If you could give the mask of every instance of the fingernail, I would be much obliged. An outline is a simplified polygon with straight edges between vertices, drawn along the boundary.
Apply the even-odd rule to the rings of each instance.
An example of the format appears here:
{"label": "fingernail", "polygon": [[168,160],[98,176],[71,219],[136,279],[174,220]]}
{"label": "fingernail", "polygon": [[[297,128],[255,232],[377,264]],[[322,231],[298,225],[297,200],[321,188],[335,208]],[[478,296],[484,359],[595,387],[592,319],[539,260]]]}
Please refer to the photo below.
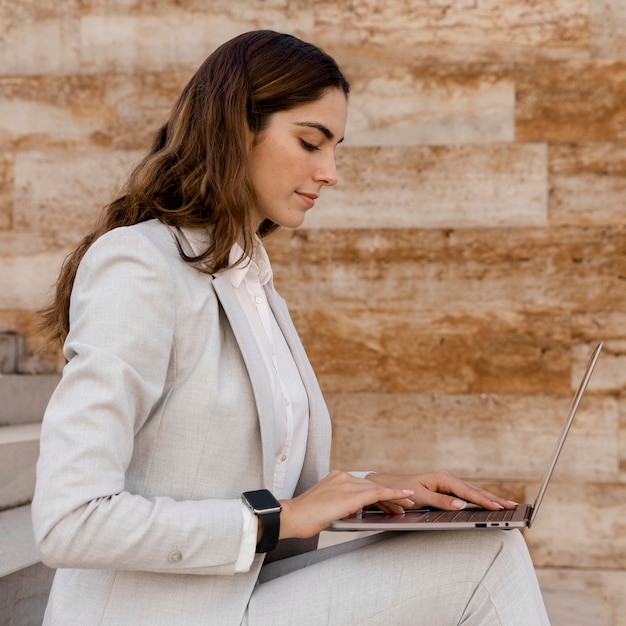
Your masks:
{"label": "fingernail", "polygon": [[507,503],[515,506],[519,506],[519,503],[514,501],[508,500],[507,499]]}
{"label": "fingernail", "polygon": [[467,506],[467,502],[458,499],[454,499],[451,504],[454,509],[462,510],[463,509]]}
{"label": "fingernail", "polygon": [[409,490],[405,489],[401,491],[406,495],[413,495],[414,493],[414,491],[413,490]]}
{"label": "fingernail", "polygon": [[498,509],[503,510],[504,508],[504,506],[494,501],[492,501],[492,504],[498,508]]}

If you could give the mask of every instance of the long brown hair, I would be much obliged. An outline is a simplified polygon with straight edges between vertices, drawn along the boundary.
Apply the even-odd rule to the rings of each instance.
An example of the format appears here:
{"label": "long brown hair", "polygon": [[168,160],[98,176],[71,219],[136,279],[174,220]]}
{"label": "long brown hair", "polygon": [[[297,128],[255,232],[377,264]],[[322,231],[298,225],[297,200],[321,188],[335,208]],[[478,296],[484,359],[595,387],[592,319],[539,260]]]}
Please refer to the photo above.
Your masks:
{"label": "long brown hair", "polygon": [[[197,257],[189,257],[179,248],[182,259],[191,263],[203,262],[203,271],[212,273],[228,266],[229,252],[236,240],[242,239],[245,253],[250,253],[254,236],[250,210],[255,201],[255,194],[249,179],[248,163],[255,136],[267,126],[271,115],[319,99],[328,88],[339,88],[348,96],[349,85],[333,59],[317,47],[289,35],[264,30],[243,34],[223,44],[209,56],[184,88],[167,121],[156,133],[150,151],[131,174],[120,195],[106,207],[95,228],[65,260],[56,284],[56,294],[50,306],[42,311],[42,326],[52,340],[64,340],[69,330],[69,305],[71,292],[79,263],[92,243],[105,233],[117,227],[133,225],[154,218],[173,226],[203,226],[211,229],[212,235],[207,251]],[[265,220],[256,232],[262,237],[275,229],[277,225]]]}

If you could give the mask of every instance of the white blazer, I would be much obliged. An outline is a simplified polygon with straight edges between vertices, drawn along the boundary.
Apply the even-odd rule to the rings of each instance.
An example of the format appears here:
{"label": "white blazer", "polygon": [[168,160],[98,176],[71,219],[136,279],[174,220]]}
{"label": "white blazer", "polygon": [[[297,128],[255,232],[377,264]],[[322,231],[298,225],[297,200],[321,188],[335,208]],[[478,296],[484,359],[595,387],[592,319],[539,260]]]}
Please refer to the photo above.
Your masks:
{"label": "white blazer", "polygon": [[[57,569],[44,624],[108,625],[240,624],[264,557],[258,554],[249,573],[233,573],[242,535],[241,491],[271,486],[277,442],[271,387],[257,344],[227,276],[203,274],[180,259],[174,230],[155,220],[108,232],[91,246],[80,265],[71,298],[71,329],[63,348],[68,362],[44,416],[36,488],[32,508],[36,540],[44,563]],[[328,472],[331,426],[323,397],[282,298],[268,298],[309,394],[310,418],[306,458],[296,493],[306,490]],[[281,543],[273,557],[314,549],[317,541],[289,541]],[[194,230],[183,229],[188,241],[194,241]]]}

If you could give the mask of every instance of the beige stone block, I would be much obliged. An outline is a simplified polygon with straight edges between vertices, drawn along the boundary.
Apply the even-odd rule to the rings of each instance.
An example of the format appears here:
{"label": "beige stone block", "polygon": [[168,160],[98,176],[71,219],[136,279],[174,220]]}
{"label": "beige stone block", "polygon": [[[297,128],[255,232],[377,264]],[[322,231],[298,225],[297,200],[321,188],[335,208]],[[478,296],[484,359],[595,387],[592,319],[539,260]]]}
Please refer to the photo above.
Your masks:
{"label": "beige stone block", "polygon": [[[309,229],[277,234],[267,240],[274,268],[276,284],[294,310],[339,310],[344,307],[375,312],[398,309],[405,311],[445,311],[450,314],[504,310],[609,312],[624,310],[624,281],[619,276],[626,276],[626,228],[619,226],[606,228],[593,227],[533,228],[432,229],[328,230]],[[598,327],[588,340],[606,338],[602,328]]]}
{"label": "beige stone block", "polygon": [[[605,342],[589,386],[592,390],[617,393],[622,392],[626,389],[626,339],[618,340],[611,339]],[[576,385],[586,366],[589,356],[597,343],[585,343],[574,344],[573,351],[572,386]]]}
{"label": "beige stone block", "polygon": [[80,7],[85,15],[95,15],[128,14],[133,16],[156,15],[166,17],[169,13],[179,11],[183,8],[187,12],[198,14],[207,13],[218,15],[225,15],[232,19],[237,19],[241,21],[260,19],[265,11],[272,20],[278,15],[289,20],[306,17],[312,25],[312,13],[311,6],[315,0],[265,0],[261,3],[252,3],[247,0],[188,0],[127,0],[80,0]]}
{"label": "beige stone block", "polygon": [[618,437],[616,441],[620,457],[620,471],[619,482],[624,484],[626,481],[626,398],[620,394],[618,400],[620,415],[620,427]]}
{"label": "beige stone block", "polygon": [[537,575],[552,626],[622,626],[626,626],[626,570],[596,569],[589,570],[579,569],[537,568]]}
{"label": "beige stone block", "polygon": [[554,225],[569,224],[626,224],[626,212],[624,206],[626,199],[626,149],[620,143],[603,143],[552,145],[549,149],[549,180],[550,184],[549,207],[549,222]]}
{"label": "beige stone block", "polygon": [[33,233],[49,231],[63,231],[77,234],[86,232],[102,208],[113,198],[143,154],[132,151],[97,151],[72,152],[56,151],[19,153],[16,158],[15,171],[15,202],[14,225],[16,229]]}
{"label": "beige stone block", "polygon": [[108,133],[113,148],[120,149],[139,149],[147,151],[152,142],[155,132],[167,119],[186,82],[191,76],[192,72],[172,71],[152,72],[139,72],[129,76],[125,74],[113,74],[109,76],[105,86],[104,101],[113,121],[104,132]]}
{"label": "beige stone block", "polygon": [[[326,397],[333,423],[332,466],[341,469],[368,469],[393,472],[424,472],[447,469],[471,480],[505,482],[534,481],[525,496],[532,502],[564,423],[571,401],[571,396],[441,395],[437,394],[327,393]],[[619,452],[615,445],[620,416],[614,399],[588,395],[581,405],[554,474],[555,481],[617,481],[619,473]]]}
{"label": "beige stone block", "polygon": [[12,153],[0,152],[0,231],[9,229],[12,225],[13,211],[13,186],[14,158]]}
{"label": "beige stone block", "polygon": [[[535,523],[525,536],[535,563],[538,567],[560,567],[583,568],[626,569],[626,522],[624,518],[624,503],[626,499],[626,485],[595,483],[566,483],[558,481],[549,487]],[[529,496],[536,492],[536,484],[528,487]]]}
{"label": "beige stone block", "polygon": [[340,180],[338,187],[327,190],[315,210],[310,212],[305,221],[306,228],[461,228],[481,226],[541,226],[547,223],[547,172],[546,147],[542,145],[491,144],[431,147],[340,148],[337,163]]}
{"label": "beige stone block", "polygon": [[37,254],[46,251],[57,250],[64,246],[59,244],[59,240],[63,240],[68,244],[77,242],[76,233],[71,238],[64,233],[59,233],[59,238],[50,233],[29,233],[28,231],[20,232],[12,230],[0,231],[0,257],[14,256]]}
{"label": "beige stone block", "polygon": [[570,363],[568,321],[566,316],[526,314],[508,311],[455,314],[429,311],[383,310],[375,311],[336,306],[293,311],[294,320],[323,388],[328,392],[472,393],[531,394],[549,390],[553,393],[568,393],[570,382]]}
{"label": "beige stone block", "polygon": [[2,36],[0,40],[0,66],[3,75],[71,73],[79,70],[78,24],[76,6],[73,2],[55,3],[27,3],[16,0],[3,0],[0,10],[0,22],[2,26]]}
{"label": "beige stone block", "polygon": [[620,0],[593,0],[590,4],[590,35],[592,55],[598,58],[613,59],[626,58],[626,5]]}
{"label": "beige stone block", "polygon": [[312,16],[310,11],[289,9],[283,0],[269,0],[261,5],[246,3],[244,8],[241,1],[197,4],[181,9],[179,3],[173,3],[163,12],[156,11],[152,13],[124,12],[114,13],[101,11],[83,15],[80,21],[80,40],[82,70],[90,72],[141,70],[146,71],[162,70],[172,66],[186,66],[195,70],[212,50],[229,39],[241,33],[259,28],[265,28],[302,35],[310,29]]}
{"label": "beige stone block", "polygon": [[584,58],[589,55],[589,9],[587,0],[540,0],[531,4],[524,0],[512,0],[504,4],[498,0],[443,2],[379,2],[375,0],[316,0],[314,4],[316,32],[320,43],[330,51],[344,57],[359,55],[363,61],[382,58],[392,62],[422,59],[436,62],[509,60],[524,61],[539,59],[578,57]]}
{"label": "beige stone block", "polygon": [[115,73],[103,75],[42,76],[0,77],[0,146],[20,151],[41,150],[55,148],[76,150],[100,148],[147,149],[156,130],[166,119],[186,80],[188,74],[178,71],[163,72]]}
{"label": "beige stone block", "polygon": [[18,362],[23,350],[23,339],[17,333],[11,332],[0,332],[0,385],[4,375],[9,374],[14,374],[17,370]]}
{"label": "beige stone block", "polygon": [[0,256],[0,308],[15,309],[37,310],[45,304],[50,296],[59,271],[67,251],[61,251],[18,257],[6,257]]}
{"label": "beige stone block", "polygon": [[372,65],[367,67],[343,68],[351,83],[350,108],[346,136],[349,145],[360,146],[507,142],[514,140],[514,113],[515,101],[514,84],[510,79],[491,74],[483,69],[479,75],[472,66],[453,66],[411,67],[402,65],[392,67]]}
{"label": "beige stone block", "polygon": [[[165,19],[158,16],[147,16],[141,19],[133,15],[84,15],[80,21],[80,46],[83,68],[89,72],[126,71],[142,68],[149,70],[162,69],[172,62],[183,62],[183,51],[186,47],[181,45],[181,29],[184,25],[186,38],[191,35],[189,26],[169,16]],[[194,34],[192,41],[197,41],[198,32]]]}
{"label": "beige stone block", "polygon": [[44,338],[39,329],[40,320],[35,310],[22,308],[10,309],[0,305],[0,332],[9,332],[18,333],[26,340],[23,342],[25,350],[20,350],[17,372],[28,374],[49,374],[60,373],[65,361],[61,353],[61,346],[56,343],[49,345],[43,345]]}
{"label": "beige stone block", "polygon": [[90,139],[98,130],[98,121],[94,118],[87,120],[76,119],[68,108],[41,103],[16,100],[14,101],[0,101],[0,143],[9,146],[19,146],[23,148],[32,145],[41,148],[44,144],[55,145],[64,144],[72,146],[88,143]]}
{"label": "beige stone block", "polygon": [[626,63],[622,61],[597,61],[593,62],[571,60],[557,63],[525,64],[516,65],[516,141],[570,143],[623,141],[626,137],[626,110],[623,105],[626,94]]}
{"label": "beige stone block", "polygon": [[[601,339],[610,337],[613,339],[622,339],[626,338],[626,310],[618,310],[610,311],[574,311],[571,317],[572,323],[572,330],[576,336],[585,341],[589,342],[597,339]],[[610,250],[608,254],[615,254],[616,250]]]}

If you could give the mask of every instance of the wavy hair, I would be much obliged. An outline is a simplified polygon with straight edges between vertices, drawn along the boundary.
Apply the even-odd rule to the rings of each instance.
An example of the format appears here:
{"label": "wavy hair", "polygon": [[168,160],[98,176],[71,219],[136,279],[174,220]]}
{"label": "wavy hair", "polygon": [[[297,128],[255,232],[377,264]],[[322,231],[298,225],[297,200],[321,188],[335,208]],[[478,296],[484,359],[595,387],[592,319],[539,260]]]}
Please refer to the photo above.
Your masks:
{"label": "wavy hair", "polygon": [[[328,88],[340,88],[348,97],[349,85],[333,59],[319,48],[290,35],[264,30],[242,34],[223,44],[207,58],[182,91],[167,120],[157,131],[148,154],[133,171],[118,197],[105,208],[95,227],[65,260],[56,284],[56,293],[50,305],[42,311],[42,327],[52,340],[64,341],[69,329],[69,307],[71,291],[79,264],[91,244],[106,232],[118,227],[131,225],[155,218],[171,226],[199,226],[211,228],[212,236],[208,248],[197,257],[187,256],[179,245],[179,253],[184,260],[209,273],[228,267],[230,249],[237,240],[243,241],[244,252],[250,255],[254,235],[250,209],[255,204],[255,192],[249,179],[249,158],[256,135],[266,127],[272,114],[320,99]],[[257,230],[258,236],[265,236],[278,226],[266,219]]]}

